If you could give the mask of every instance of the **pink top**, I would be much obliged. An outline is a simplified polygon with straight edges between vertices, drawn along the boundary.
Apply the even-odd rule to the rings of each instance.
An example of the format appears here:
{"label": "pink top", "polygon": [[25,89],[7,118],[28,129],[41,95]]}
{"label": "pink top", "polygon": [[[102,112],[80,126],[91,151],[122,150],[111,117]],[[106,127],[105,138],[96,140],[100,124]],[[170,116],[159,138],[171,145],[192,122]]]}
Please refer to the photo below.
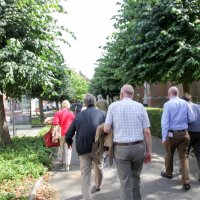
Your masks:
{"label": "pink top", "polygon": [[74,117],[73,113],[68,110],[68,109],[65,108],[61,110],[56,112],[53,119],[53,125],[60,125],[61,129],[61,136],[65,136],[65,135],[71,124],[74,119]]}

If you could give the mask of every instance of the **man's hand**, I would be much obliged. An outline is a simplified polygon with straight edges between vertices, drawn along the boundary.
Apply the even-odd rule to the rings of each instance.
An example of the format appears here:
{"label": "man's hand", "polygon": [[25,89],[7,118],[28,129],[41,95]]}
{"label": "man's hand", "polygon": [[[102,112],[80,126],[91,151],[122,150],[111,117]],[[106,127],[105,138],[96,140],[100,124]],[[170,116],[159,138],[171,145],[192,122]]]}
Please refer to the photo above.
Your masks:
{"label": "man's hand", "polygon": [[144,164],[150,163],[151,161],[151,153],[150,152],[146,152],[144,160]]}
{"label": "man's hand", "polygon": [[165,148],[166,144],[166,141],[162,141],[162,144]]}
{"label": "man's hand", "polygon": [[104,133],[108,133],[106,134],[110,133],[111,129],[111,125],[107,124],[104,124]]}

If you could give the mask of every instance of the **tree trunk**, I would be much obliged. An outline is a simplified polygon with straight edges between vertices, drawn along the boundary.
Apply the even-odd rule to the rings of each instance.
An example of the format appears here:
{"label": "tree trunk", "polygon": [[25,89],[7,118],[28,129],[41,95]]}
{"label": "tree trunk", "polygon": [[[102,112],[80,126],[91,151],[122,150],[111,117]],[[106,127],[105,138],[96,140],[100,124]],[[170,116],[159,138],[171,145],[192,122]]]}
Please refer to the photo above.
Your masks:
{"label": "tree trunk", "polygon": [[9,144],[11,143],[11,139],[8,128],[6,120],[4,105],[3,100],[3,96],[4,95],[0,94],[0,143],[5,144]]}
{"label": "tree trunk", "polygon": [[60,102],[56,101],[56,109],[58,112],[59,108],[59,103]]}
{"label": "tree trunk", "polygon": [[183,91],[185,93],[189,93],[190,92],[190,88],[188,83],[182,83]]}
{"label": "tree trunk", "polygon": [[43,125],[44,120],[44,116],[43,105],[43,98],[39,97],[39,106],[40,116],[40,120]]}

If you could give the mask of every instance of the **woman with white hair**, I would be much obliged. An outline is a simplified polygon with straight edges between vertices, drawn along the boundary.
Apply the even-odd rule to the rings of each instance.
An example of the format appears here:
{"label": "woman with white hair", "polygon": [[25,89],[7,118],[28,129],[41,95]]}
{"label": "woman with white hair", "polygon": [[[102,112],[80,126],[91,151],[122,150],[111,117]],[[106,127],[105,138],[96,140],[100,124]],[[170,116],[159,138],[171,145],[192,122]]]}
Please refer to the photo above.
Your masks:
{"label": "woman with white hair", "polygon": [[55,113],[53,120],[53,125],[60,127],[61,129],[60,147],[58,149],[58,158],[65,166],[65,170],[68,171],[69,171],[69,167],[71,162],[71,157],[72,149],[67,148],[67,146],[64,139],[67,131],[71,124],[74,119],[74,115],[73,114],[70,110],[70,104],[68,100],[64,100],[62,103],[62,109]]}

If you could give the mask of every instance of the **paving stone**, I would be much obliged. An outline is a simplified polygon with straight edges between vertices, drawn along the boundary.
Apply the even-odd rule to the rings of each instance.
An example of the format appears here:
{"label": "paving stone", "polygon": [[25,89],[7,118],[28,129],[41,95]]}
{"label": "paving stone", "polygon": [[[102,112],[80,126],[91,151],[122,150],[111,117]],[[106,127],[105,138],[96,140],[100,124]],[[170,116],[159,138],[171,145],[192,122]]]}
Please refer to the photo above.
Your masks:
{"label": "paving stone", "polygon": [[[160,173],[164,168],[164,158],[165,152],[160,139],[153,137],[152,153],[153,157],[152,162],[149,164],[144,165],[141,177],[141,188],[142,200],[198,200],[200,192],[200,184],[197,180],[197,165],[196,161],[192,155],[189,159],[190,167],[191,189],[186,192],[181,189],[180,176],[178,169],[178,158],[176,153],[174,160],[174,172],[175,176],[171,180],[160,177]],[[71,168],[69,172],[64,172],[64,167],[55,160],[53,169],[51,173],[50,184],[57,189],[58,193],[59,191],[60,200],[82,200],[81,191],[81,180],[79,166],[79,160],[76,153],[75,149],[73,149],[72,160]],[[93,200],[120,200],[120,186],[115,164],[111,168],[108,163],[104,170],[104,177],[102,187],[100,192],[93,193],[92,196]],[[94,185],[94,175],[92,172],[92,179],[91,184]]]}

